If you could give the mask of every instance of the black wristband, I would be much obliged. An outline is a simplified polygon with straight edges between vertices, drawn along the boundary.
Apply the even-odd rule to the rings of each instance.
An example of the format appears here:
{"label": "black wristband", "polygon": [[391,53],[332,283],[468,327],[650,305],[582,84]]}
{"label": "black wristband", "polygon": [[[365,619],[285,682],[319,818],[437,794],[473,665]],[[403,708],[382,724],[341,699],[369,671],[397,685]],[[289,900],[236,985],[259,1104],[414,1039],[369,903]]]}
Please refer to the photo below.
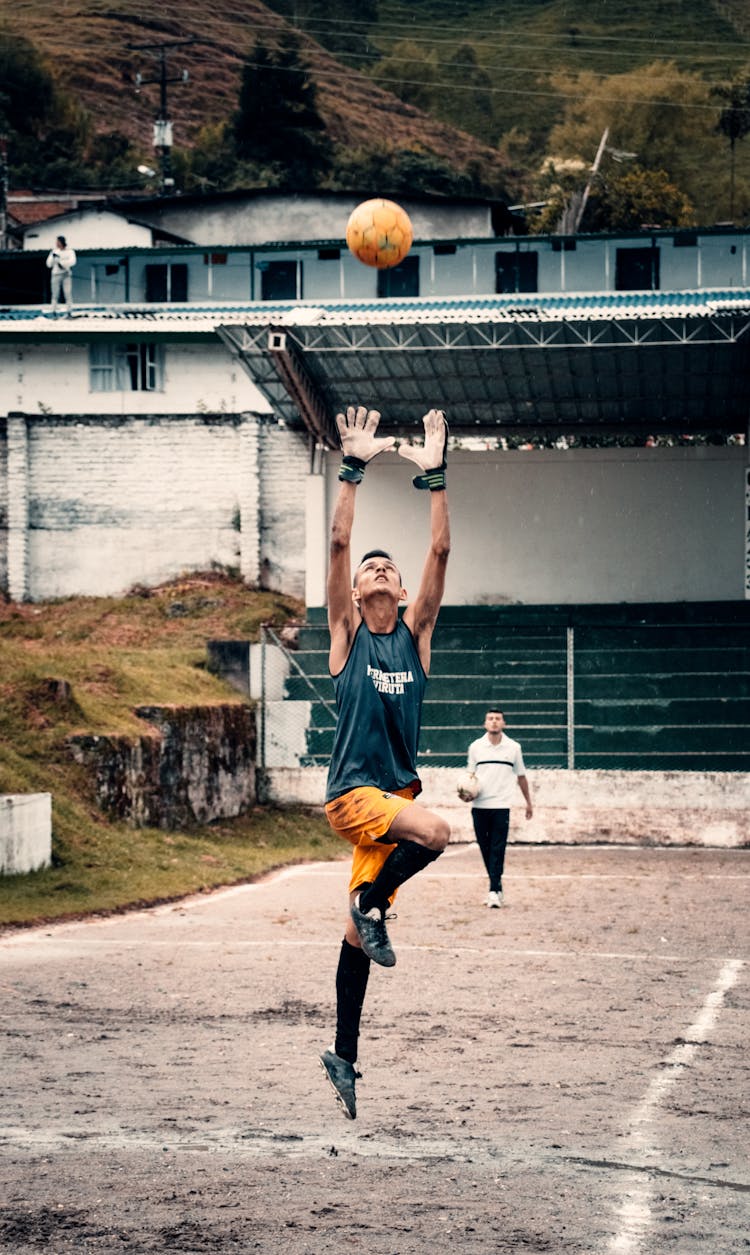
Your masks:
{"label": "black wristband", "polygon": [[429,470],[413,478],[413,484],[417,489],[435,491],[446,490],[446,474],[445,463],[440,467]]}
{"label": "black wristband", "polygon": [[349,482],[356,484],[360,483],[363,477],[366,462],[352,455],[344,455],[338,476],[339,480]]}

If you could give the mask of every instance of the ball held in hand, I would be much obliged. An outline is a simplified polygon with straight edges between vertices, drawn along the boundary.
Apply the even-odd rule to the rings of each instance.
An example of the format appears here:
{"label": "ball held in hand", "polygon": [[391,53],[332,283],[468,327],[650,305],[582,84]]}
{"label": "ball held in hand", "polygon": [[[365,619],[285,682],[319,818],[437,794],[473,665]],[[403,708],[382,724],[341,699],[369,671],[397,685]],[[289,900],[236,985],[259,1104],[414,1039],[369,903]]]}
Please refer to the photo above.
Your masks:
{"label": "ball held in hand", "polygon": [[474,772],[465,771],[460,775],[457,785],[457,795],[465,802],[473,801],[478,796],[480,789],[478,778]]}

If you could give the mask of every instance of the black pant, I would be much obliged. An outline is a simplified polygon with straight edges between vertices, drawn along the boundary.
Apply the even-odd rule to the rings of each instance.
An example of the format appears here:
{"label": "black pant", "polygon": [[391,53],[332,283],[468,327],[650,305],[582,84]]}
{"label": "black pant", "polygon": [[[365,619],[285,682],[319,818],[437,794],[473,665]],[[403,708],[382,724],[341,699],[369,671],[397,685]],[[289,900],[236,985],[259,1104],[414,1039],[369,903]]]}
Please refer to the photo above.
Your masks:
{"label": "black pant", "polygon": [[475,834],[489,878],[489,892],[499,892],[501,887],[506,845],[508,836],[510,812],[509,808],[499,809],[490,809],[472,808],[472,816]]}

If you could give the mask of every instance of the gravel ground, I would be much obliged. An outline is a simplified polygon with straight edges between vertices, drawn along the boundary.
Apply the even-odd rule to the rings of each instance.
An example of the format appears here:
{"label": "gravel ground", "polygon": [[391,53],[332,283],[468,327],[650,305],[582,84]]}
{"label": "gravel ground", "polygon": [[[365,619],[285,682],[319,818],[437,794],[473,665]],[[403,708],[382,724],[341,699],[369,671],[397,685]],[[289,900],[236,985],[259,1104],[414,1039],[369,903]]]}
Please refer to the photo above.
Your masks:
{"label": "gravel ground", "polygon": [[749,989],[747,892],[750,850],[510,846],[501,911],[484,908],[485,885],[477,848],[452,845],[440,860],[401,891],[391,935],[399,958],[395,970],[373,969],[364,1013],[358,1121],[343,1119],[316,1059],[332,1038],[336,971],[349,862],[301,867],[247,886],[123,916],[2,935],[0,950],[5,1065],[2,1070],[0,1250],[18,1253],[242,1253],[409,1255],[597,1252],[603,1255],[733,1255],[750,1250],[750,1173],[747,1154]]}

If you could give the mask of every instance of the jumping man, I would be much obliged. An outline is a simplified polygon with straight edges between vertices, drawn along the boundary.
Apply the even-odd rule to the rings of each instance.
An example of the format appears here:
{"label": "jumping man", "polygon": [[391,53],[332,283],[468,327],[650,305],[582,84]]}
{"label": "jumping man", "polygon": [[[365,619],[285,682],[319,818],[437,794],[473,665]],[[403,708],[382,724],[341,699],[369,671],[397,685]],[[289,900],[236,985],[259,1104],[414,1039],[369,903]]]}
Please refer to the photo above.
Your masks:
{"label": "jumping man", "polygon": [[332,522],[328,584],[329,660],[339,713],[328,778],[325,812],[332,827],[354,846],[347,923],[336,974],[337,1018],[335,1043],[321,1055],[321,1063],[347,1117],[356,1118],[355,1080],[360,1022],[371,962],[390,968],[397,962],[386,930],[386,912],[399,886],[436,859],[449,841],[448,823],[414,801],[422,787],[415,769],[422,704],[430,663],[431,638],[442,599],[450,541],[446,483],[447,426],[442,411],[432,410],[424,416],[424,446],[401,445],[398,452],[420,468],[413,485],[430,491],[431,537],[417,596],[399,619],[398,605],[407,598],[399,571],[391,556],[376,548],[364,555],[352,576],[350,546],[357,490],[368,461],[395,444],[393,438],[376,438],[380,413],[353,406],[336,418],[344,456],[339,476],[341,484]]}

